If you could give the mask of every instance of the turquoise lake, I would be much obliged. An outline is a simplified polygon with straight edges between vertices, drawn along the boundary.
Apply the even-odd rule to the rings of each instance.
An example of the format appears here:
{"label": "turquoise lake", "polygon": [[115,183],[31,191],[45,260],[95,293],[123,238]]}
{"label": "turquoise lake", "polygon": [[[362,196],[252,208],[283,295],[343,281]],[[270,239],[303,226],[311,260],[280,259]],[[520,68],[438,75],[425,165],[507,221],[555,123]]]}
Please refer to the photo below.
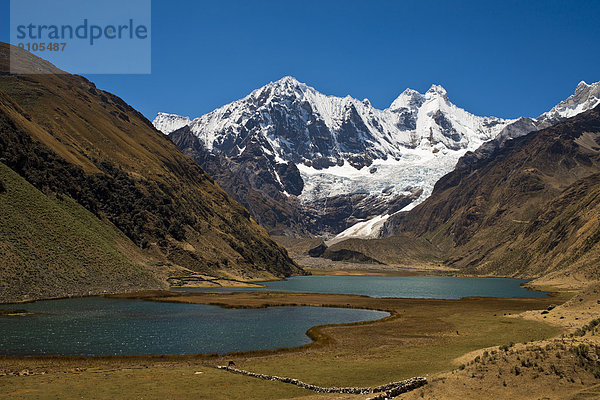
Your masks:
{"label": "turquoise lake", "polygon": [[84,298],[45,301],[1,307],[25,309],[36,314],[24,316],[0,316],[0,355],[80,355],[84,356],[166,354],[223,353],[230,352],[300,346],[312,342],[304,333],[310,328],[317,325],[375,320],[385,317],[389,313],[367,310],[315,307],[277,307],[258,309],[226,309],[215,306],[123,300],[90,297]]}
{"label": "turquoise lake", "polygon": [[[23,316],[0,316],[0,355],[79,355],[83,356],[165,354],[221,353],[300,346],[311,342],[304,332],[313,326],[329,324],[376,320],[389,315],[384,312],[366,310],[319,307],[277,307],[258,309],[224,309],[216,306],[154,302],[91,297],[43,301],[14,305],[0,305],[4,309],[16,308],[30,311],[34,314]],[[540,297],[548,295],[543,292],[530,291],[520,286],[525,280],[497,278],[431,277],[318,276],[292,277],[285,281],[266,282],[263,288],[182,289],[189,292],[204,291],[233,292],[237,291],[327,293],[338,293],[385,297],[454,299],[468,296],[509,297]]]}
{"label": "turquoise lake", "polygon": [[505,278],[460,277],[424,277],[420,276],[402,277],[367,276],[325,276],[316,275],[292,277],[284,281],[274,281],[261,283],[266,287],[260,288],[187,288],[179,290],[190,292],[282,292],[344,294],[362,295],[379,298],[385,297],[414,298],[456,299],[469,296],[484,297],[545,297],[548,293],[529,290],[521,286],[528,280]]}

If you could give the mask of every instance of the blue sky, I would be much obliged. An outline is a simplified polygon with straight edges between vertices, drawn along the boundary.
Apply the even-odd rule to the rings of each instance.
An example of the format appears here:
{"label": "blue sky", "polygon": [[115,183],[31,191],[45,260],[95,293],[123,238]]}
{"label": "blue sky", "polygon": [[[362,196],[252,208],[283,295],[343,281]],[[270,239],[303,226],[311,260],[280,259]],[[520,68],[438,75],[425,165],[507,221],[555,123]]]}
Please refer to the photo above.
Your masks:
{"label": "blue sky", "polygon": [[[407,87],[424,92],[434,83],[443,85],[454,103],[476,114],[502,117],[537,116],[571,94],[579,81],[594,82],[600,80],[600,1],[412,1],[354,0],[252,1],[214,1],[152,0],[152,75],[87,75],[100,88],[116,93],[152,120],[158,110],[196,117],[244,96],[254,89],[289,74],[327,94],[369,99],[375,107],[385,108]],[[2,23],[0,34],[3,41],[8,41],[7,23]],[[2,16],[8,15],[7,0],[0,0]]]}

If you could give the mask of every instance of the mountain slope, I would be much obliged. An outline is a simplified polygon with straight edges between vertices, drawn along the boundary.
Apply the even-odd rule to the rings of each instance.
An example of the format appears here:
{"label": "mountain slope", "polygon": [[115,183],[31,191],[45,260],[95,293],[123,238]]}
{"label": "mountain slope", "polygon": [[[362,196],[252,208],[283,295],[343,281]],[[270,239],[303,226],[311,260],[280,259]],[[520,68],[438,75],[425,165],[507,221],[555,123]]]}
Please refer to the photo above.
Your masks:
{"label": "mountain slope", "polygon": [[142,263],[148,261],[141,251],[114,227],[104,223],[69,197],[55,198],[46,196],[0,162],[0,180],[4,189],[0,191],[0,251],[2,261],[0,271],[0,302],[63,296],[108,292],[123,292],[138,289],[164,287],[164,283]]}
{"label": "mountain slope", "polygon": [[46,70],[47,75],[8,75],[8,44],[0,47],[0,117],[2,124],[0,140],[0,160],[44,193],[69,196],[100,218],[114,225],[147,254],[159,262],[193,271],[245,278],[269,278],[303,272],[291,261],[283,249],[270,240],[266,232],[258,226],[243,207],[231,199],[192,159],[183,155],[171,141],[155,129],[150,122],[116,96],[98,89],[85,78],[64,73],[47,62],[16,48],[12,61],[20,63],[34,71]]}
{"label": "mountain slope", "polygon": [[[492,117],[475,116],[453,105],[442,86],[433,85],[424,95],[412,90],[406,90],[385,110],[374,109],[367,99],[360,101],[349,96],[343,98],[324,95],[291,77],[285,77],[256,90],[246,97],[193,120],[171,114],[159,114],[153,123],[158,129],[172,136],[176,142],[185,134],[187,145],[196,136],[194,147],[224,160],[230,170],[240,171],[244,176],[236,182],[261,193],[283,208],[292,209],[310,233],[328,236],[336,234],[358,222],[380,215],[393,213],[428,196],[436,180],[452,169],[459,157],[497,135],[510,121]],[[257,219],[261,213],[261,202],[248,201],[247,205]],[[197,161],[211,172],[205,157],[196,157]],[[265,226],[274,232],[280,229],[266,221]],[[297,233],[295,219],[287,230]],[[229,187],[223,175],[217,180],[225,187]],[[252,181],[257,174],[261,179]]]}
{"label": "mountain slope", "polygon": [[[184,153],[190,156],[200,164],[219,184],[226,192],[252,212],[253,217],[263,226],[269,226],[272,233],[289,234],[298,233],[302,235],[308,235],[308,231],[304,228],[302,219],[297,210],[298,202],[294,202],[279,191],[278,187],[270,184],[270,177],[259,172],[265,170],[267,161],[259,155],[255,155],[249,150],[242,155],[231,160],[221,154],[214,154],[207,151],[196,136],[191,133],[188,127],[184,127],[173,132],[169,137]],[[286,177],[290,173],[283,168],[279,168],[279,175]],[[288,186],[293,182],[303,183],[298,175],[296,180],[287,178]],[[287,187],[292,193],[296,190]],[[255,188],[260,186],[260,190]]]}
{"label": "mountain slope", "polygon": [[432,196],[409,212],[390,217],[383,229],[387,235],[409,232],[437,244],[448,256],[446,263],[470,272],[537,277],[544,275],[563,277],[568,274],[576,275],[578,279],[597,279],[599,275],[598,265],[600,253],[600,210],[597,206],[600,189],[600,105],[592,110],[545,129],[508,141],[489,156],[468,164],[463,164],[437,182]]}

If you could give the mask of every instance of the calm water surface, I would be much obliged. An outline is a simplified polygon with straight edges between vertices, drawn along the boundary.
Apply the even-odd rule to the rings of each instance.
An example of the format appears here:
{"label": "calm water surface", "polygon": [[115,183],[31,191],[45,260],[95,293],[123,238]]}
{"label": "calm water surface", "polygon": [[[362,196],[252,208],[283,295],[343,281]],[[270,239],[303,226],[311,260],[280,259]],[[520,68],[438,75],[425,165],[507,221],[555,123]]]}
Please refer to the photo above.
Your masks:
{"label": "calm water surface", "polygon": [[14,317],[0,316],[0,355],[83,355],[88,356],[132,354],[168,354],[219,353],[298,346],[311,342],[305,333],[308,329],[317,325],[375,320],[385,317],[388,313],[366,310],[313,307],[276,307],[260,309],[226,309],[215,306],[151,302],[90,297],[77,299],[56,300],[14,305],[4,305],[0,307],[26,309],[36,314]]}
{"label": "calm water surface", "polygon": [[[16,317],[0,316],[0,355],[38,355],[49,354],[90,356],[132,354],[183,354],[243,351],[298,346],[311,342],[304,332],[316,325],[374,320],[386,317],[388,313],[366,310],[314,307],[276,307],[260,309],[226,309],[215,306],[140,301],[92,297],[88,298],[46,301],[16,305],[4,305],[0,307],[25,309],[35,314]],[[439,277],[307,276],[265,283],[266,287],[247,289],[183,289],[187,291],[261,291],[352,294],[384,297],[456,299],[467,296],[514,297],[543,297],[547,293],[530,291],[520,286],[525,280],[496,278]]]}
{"label": "calm water surface", "polygon": [[548,294],[544,292],[531,291],[521,286],[527,280],[503,278],[455,277],[420,277],[416,276],[406,277],[356,276],[322,276],[316,275],[294,277],[281,281],[264,282],[265,288],[218,288],[180,289],[184,291],[217,292],[250,291],[255,292],[283,292],[353,294],[380,298],[384,297],[415,298],[456,299],[469,296],[492,297],[544,297]]}

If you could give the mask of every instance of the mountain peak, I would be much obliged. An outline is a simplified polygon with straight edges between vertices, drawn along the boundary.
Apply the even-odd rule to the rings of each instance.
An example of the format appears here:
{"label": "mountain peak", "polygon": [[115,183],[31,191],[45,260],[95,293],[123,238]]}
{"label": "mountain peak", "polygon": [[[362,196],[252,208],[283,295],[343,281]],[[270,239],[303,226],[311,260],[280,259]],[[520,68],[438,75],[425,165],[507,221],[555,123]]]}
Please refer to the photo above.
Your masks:
{"label": "mountain peak", "polygon": [[401,96],[413,96],[418,95],[422,96],[419,92],[413,89],[409,88],[408,88],[403,91],[405,92],[402,92]]}
{"label": "mountain peak", "polygon": [[404,108],[413,109],[419,107],[424,101],[424,96],[418,91],[408,88],[401,94],[396,98],[389,108],[391,110],[396,110]]}
{"label": "mountain peak", "polygon": [[287,75],[276,81],[273,81],[258,89],[257,89],[250,94],[250,97],[260,97],[267,95],[266,99],[273,95],[298,96],[302,93],[306,93],[310,88],[304,83],[300,82],[292,76]]}
{"label": "mountain peak", "polygon": [[293,87],[306,86],[305,84],[300,82],[295,78],[293,76],[287,75],[278,80],[274,82],[272,82],[272,85],[279,87]]}
{"label": "mountain peak", "polygon": [[299,83],[299,81],[294,77],[290,75],[286,75],[277,81],[277,82],[294,83]]}
{"label": "mountain peak", "polygon": [[167,117],[180,118],[186,118],[177,114],[162,112],[158,112],[157,115],[158,117],[169,118]]}
{"label": "mountain peak", "polygon": [[588,85],[585,81],[581,81],[577,86],[573,95],[568,98],[557,105],[551,110],[541,115],[537,120],[546,120],[552,123],[558,122],[564,119],[572,117],[580,113],[596,107],[600,104],[600,82],[596,82]]}
{"label": "mountain peak", "polygon": [[586,88],[592,85],[589,85],[583,80],[577,85],[576,90],[576,91],[582,89]]}
{"label": "mountain peak", "polygon": [[[190,132],[205,151],[227,162],[231,167],[232,178],[222,175],[221,166],[200,156],[200,161],[218,176],[222,176],[235,193],[239,193],[237,171],[243,171],[249,190],[264,191],[297,215],[313,222],[307,230],[314,234],[337,234],[358,220],[394,212],[416,200],[405,198],[411,189],[419,190],[418,202],[430,195],[437,180],[452,170],[465,151],[474,151],[483,143],[495,138],[510,126],[502,138],[512,138],[532,131],[547,121],[523,120],[513,127],[514,120],[477,116],[451,103],[444,88],[434,83],[425,94],[408,88],[385,110],[373,108],[368,100],[326,95],[290,76],[285,76],[275,82],[271,82],[247,96],[192,121],[189,125]],[[584,89],[565,106],[565,113],[575,113],[586,109],[598,100],[593,84]],[[335,199],[354,214],[341,217],[340,210],[319,214],[328,198]],[[260,199],[243,199],[258,217],[265,208]],[[167,134],[181,122],[172,120],[170,129],[161,129]],[[279,221],[264,222],[270,227],[279,226]],[[354,213],[359,208],[371,214]],[[182,148],[187,148],[188,141],[181,141]],[[164,122],[158,119],[154,125],[158,127]],[[244,152],[253,157],[238,157]],[[297,197],[287,201],[290,194]]]}
{"label": "mountain peak", "polygon": [[433,84],[430,88],[426,93],[426,95],[434,96],[436,95],[444,98],[447,99],[447,92],[441,85]]}

